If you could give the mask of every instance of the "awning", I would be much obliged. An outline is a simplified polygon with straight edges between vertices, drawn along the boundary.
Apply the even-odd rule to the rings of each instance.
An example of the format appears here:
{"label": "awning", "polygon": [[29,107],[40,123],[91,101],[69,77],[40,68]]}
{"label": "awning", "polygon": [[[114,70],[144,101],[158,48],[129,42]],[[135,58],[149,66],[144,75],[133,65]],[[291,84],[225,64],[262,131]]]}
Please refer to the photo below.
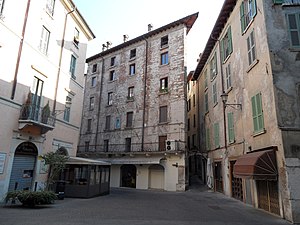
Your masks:
{"label": "awning", "polygon": [[253,152],[239,157],[234,165],[233,172],[234,177],[241,178],[261,180],[276,180],[277,178],[277,171],[276,156],[274,150],[267,150],[263,151]]}
{"label": "awning", "polygon": [[68,162],[67,160],[66,164],[73,165],[110,165],[110,163],[103,161],[90,159],[78,157],[69,157]]}
{"label": "awning", "polygon": [[141,158],[124,158],[110,159],[106,159],[106,161],[110,162],[110,163],[115,165],[130,164],[136,165],[141,164],[160,164],[160,159],[161,161],[162,157],[143,157]]}

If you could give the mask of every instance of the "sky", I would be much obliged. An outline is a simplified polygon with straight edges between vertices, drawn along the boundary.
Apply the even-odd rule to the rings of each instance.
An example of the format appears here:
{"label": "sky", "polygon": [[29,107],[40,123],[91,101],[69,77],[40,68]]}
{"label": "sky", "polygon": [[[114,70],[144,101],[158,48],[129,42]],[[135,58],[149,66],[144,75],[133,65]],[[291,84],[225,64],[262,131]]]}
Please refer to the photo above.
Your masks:
{"label": "sky", "polygon": [[96,38],[88,43],[87,57],[92,56],[102,51],[102,45],[108,41],[112,42],[112,47],[116,46],[123,43],[123,34],[129,35],[129,40],[148,32],[148,24],[153,24],[153,30],[197,12],[199,12],[198,18],[187,36],[187,62],[188,72],[194,70],[197,65],[197,59],[204,48],[225,0],[210,0],[208,1],[200,0],[117,0],[72,0],[89,25],[96,37]]}

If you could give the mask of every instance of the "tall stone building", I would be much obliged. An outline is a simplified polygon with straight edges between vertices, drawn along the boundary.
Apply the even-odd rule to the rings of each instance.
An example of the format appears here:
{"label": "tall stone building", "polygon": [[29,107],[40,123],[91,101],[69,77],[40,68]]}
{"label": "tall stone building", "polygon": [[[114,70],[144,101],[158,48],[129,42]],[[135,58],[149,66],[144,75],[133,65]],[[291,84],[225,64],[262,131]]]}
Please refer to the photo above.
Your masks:
{"label": "tall stone building", "polygon": [[47,175],[47,168],[44,164],[41,156],[48,152],[60,150],[59,151],[70,156],[76,156],[82,110],[84,77],[84,67],[86,56],[87,42],[95,37],[88,25],[71,0],[51,0],[47,1],[33,0],[22,1],[14,0],[0,0],[0,58],[1,62],[0,71],[0,192],[1,201],[8,190],[43,190]]}
{"label": "tall stone building", "polygon": [[208,175],[208,181],[213,184],[215,190],[238,199],[246,203],[281,216],[288,220],[296,223],[300,223],[300,194],[299,187],[300,173],[299,140],[300,120],[300,103],[299,99],[300,69],[299,51],[300,47],[300,2],[285,0],[226,0],[205,47],[193,76],[199,90],[199,96],[200,144],[201,151],[207,153]]}
{"label": "tall stone building", "polygon": [[131,40],[126,40],[121,44],[112,48],[107,48],[102,52],[87,59],[88,67],[88,73],[86,77],[83,118],[78,151],[78,156],[94,158],[107,161],[112,164],[111,173],[111,187],[131,187],[141,189],[153,188],[174,191],[185,190],[186,180],[186,92],[186,36],[192,27],[199,14],[196,13],[154,30],[149,26],[149,32]]}

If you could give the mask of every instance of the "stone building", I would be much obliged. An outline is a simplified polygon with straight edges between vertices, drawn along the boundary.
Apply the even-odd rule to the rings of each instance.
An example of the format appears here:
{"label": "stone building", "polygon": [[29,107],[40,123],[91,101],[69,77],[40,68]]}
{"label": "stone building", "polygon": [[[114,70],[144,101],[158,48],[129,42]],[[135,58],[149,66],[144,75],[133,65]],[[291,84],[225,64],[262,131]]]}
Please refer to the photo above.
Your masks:
{"label": "stone building", "polygon": [[194,74],[194,78],[198,84],[200,110],[198,115],[200,120],[200,148],[208,153],[208,170],[213,172],[208,173],[208,177],[212,177],[215,190],[238,199],[246,203],[281,216],[290,221],[300,223],[300,194],[299,190],[300,166],[299,147],[300,113],[299,89],[300,79],[300,63],[299,59],[300,39],[300,2],[283,0],[226,0],[205,47]]}
{"label": "stone building", "polygon": [[1,201],[8,190],[40,190],[44,188],[44,184],[47,178],[47,168],[44,164],[41,156],[50,151],[59,151],[70,156],[76,156],[77,147],[82,111],[84,76],[84,67],[86,56],[87,42],[95,37],[88,25],[71,0],[52,1],[29,0],[25,1],[11,0],[0,0],[0,58],[1,62],[0,73],[0,193]]}
{"label": "stone building", "polygon": [[112,48],[104,44],[104,51],[87,59],[88,71],[86,78],[83,115],[78,156],[87,157],[108,161],[112,164],[111,171],[111,187],[131,187],[141,189],[153,188],[174,191],[185,190],[186,180],[186,80],[186,36],[192,27],[199,14],[196,13],[154,30],[149,26],[149,32],[131,40],[126,40],[121,44]]}

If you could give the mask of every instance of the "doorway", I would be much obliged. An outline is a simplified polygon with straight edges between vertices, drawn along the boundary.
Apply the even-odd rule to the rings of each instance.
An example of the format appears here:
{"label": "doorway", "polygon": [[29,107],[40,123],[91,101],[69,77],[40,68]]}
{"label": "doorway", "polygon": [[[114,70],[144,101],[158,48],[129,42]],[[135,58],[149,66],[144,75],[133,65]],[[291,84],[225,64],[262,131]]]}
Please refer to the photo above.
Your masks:
{"label": "doorway", "polygon": [[121,168],[121,187],[125,187],[136,188],[136,166],[132,165],[122,165]]}
{"label": "doorway", "polygon": [[159,189],[164,190],[164,167],[160,165],[151,165],[149,168],[149,188],[152,189]]}
{"label": "doorway", "polygon": [[35,168],[36,158],[38,154],[37,148],[33,143],[29,142],[24,142],[19,145],[16,149],[14,157],[12,169],[10,179],[8,191],[19,190],[31,190],[32,186]]}

